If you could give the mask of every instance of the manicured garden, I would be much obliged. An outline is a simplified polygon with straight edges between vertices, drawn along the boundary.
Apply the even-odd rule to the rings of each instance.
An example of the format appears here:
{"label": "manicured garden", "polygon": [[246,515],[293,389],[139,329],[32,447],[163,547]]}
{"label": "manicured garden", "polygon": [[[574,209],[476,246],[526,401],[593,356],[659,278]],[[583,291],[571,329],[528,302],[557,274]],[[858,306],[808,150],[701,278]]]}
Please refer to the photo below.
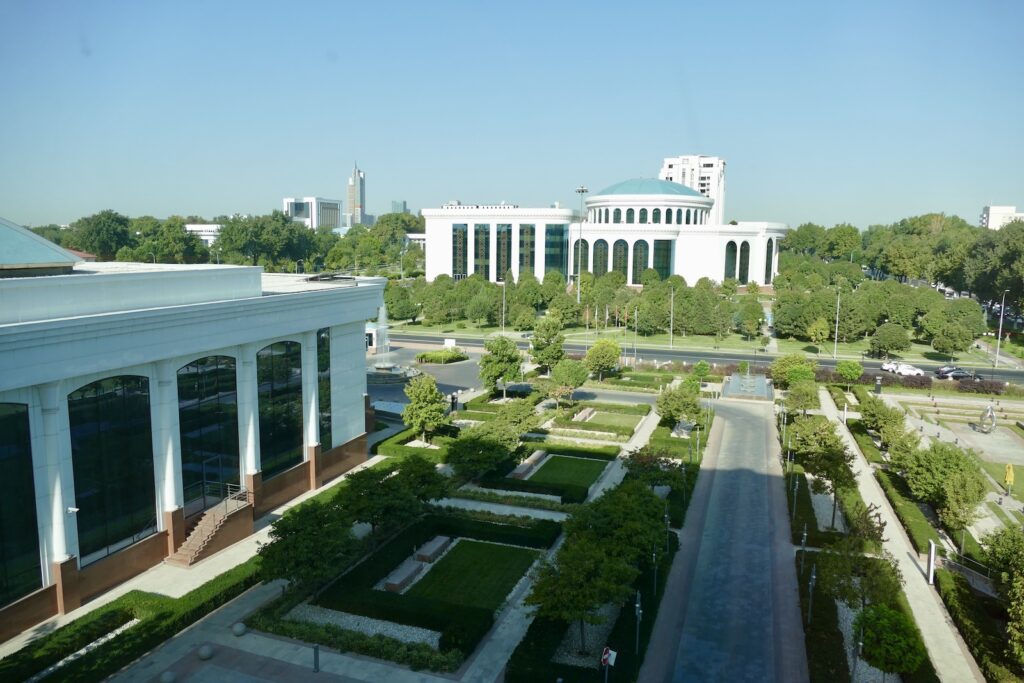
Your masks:
{"label": "manicured garden", "polygon": [[528,481],[556,486],[569,485],[590,487],[598,478],[607,466],[605,461],[559,455],[551,455],[537,471],[529,477]]}
{"label": "manicured garden", "polygon": [[453,348],[434,351],[430,351],[422,352],[416,355],[416,359],[419,363],[430,364],[448,364],[467,360],[469,356],[460,349]]}
{"label": "manicured garden", "polygon": [[456,605],[496,610],[505,600],[510,591],[523,576],[539,555],[539,551],[467,539],[462,539],[456,545],[431,567],[424,577],[418,580],[404,595],[444,601]]}

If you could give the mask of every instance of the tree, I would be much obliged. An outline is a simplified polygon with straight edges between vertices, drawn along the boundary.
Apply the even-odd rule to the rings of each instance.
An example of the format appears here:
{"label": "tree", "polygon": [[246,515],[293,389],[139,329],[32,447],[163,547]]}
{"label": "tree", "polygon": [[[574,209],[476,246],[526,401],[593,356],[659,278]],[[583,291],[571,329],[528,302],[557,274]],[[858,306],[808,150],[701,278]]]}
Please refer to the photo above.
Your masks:
{"label": "tree", "polygon": [[429,442],[431,434],[443,425],[448,424],[449,416],[445,413],[448,403],[444,396],[437,388],[434,377],[425,373],[412,379],[406,386],[404,391],[409,400],[402,413],[403,422],[417,431],[423,440]]}
{"label": "tree", "polygon": [[548,394],[559,402],[564,397],[571,397],[574,390],[584,384],[590,374],[582,362],[567,359],[563,359],[554,366],[551,373],[551,387]]}
{"label": "tree", "polygon": [[969,471],[961,470],[951,474],[942,485],[943,506],[938,511],[940,519],[949,529],[961,531],[961,552],[963,552],[964,534],[968,526],[979,518],[977,508],[984,499],[987,492],[984,482],[977,474]]}
{"label": "tree", "polygon": [[753,338],[760,331],[760,327],[763,315],[763,310],[759,302],[753,297],[747,296],[743,301],[738,308],[737,312],[738,324],[738,329],[748,340]]}
{"label": "tree", "polygon": [[815,364],[813,360],[799,353],[780,356],[771,365],[771,375],[776,387],[785,389],[790,381],[813,380]]}
{"label": "tree", "polygon": [[908,349],[910,346],[910,339],[906,329],[899,325],[894,323],[887,323],[880,326],[871,337],[869,344],[872,353],[888,358],[889,354],[894,352]]}
{"label": "tree", "polygon": [[443,475],[439,473],[434,463],[419,455],[409,455],[399,464],[397,472],[393,477],[401,487],[412,493],[415,498],[424,503],[444,497],[448,490],[448,481]]}
{"label": "tree", "polygon": [[826,248],[828,255],[834,258],[840,258],[851,256],[854,250],[860,246],[861,242],[861,236],[856,227],[848,224],[837,224],[832,228],[828,229],[825,236]]}
{"label": "tree", "polygon": [[514,299],[516,303],[528,306],[535,310],[539,308],[544,301],[542,286],[531,270],[526,270],[520,273],[520,278],[515,288]]}
{"label": "tree", "polygon": [[958,323],[946,323],[939,331],[932,340],[932,346],[937,352],[949,356],[952,362],[954,354],[966,351],[970,346],[973,341],[974,337],[970,330]]}
{"label": "tree", "polygon": [[351,532],[351,522],[334,506],[313,500],[293,508],[272,523],[269,543],[259,544],[260,568],[265,580],[285,579],[301,586],[316,586],[336,576],[339,566],[354,547],[354,539]]}
{"label": "tree", "polygon": [[94,254],[102,261],[108,261],[113,260],[118,251],[129,244],[131,240],[129,233],[129,218],[109,209],[93,215],[81,218],[71,225],[72,232],[69,243],[78,248]]}
{"label": "tree", "polygon": [[657,397],[656,410],[661,419],[663,424],[673,428],[681,420],[685,418],[695,423],[700,414],[699,389],[695,390],[690,386],[682,385],[671,389],[667,388]]}
{"label": "tree", "polygon": [[828,339],[830,332],[829,323],[823,318],[816,318],[808,327],[806,331],[807,338],[820,350],[820,345]]}
{"label": "tree", "polygon": [[403,485],[402,480],[392,475],[394,470],[386,467],[366,469],[347,475],[347,485],[339,488],[334,498],[334,502],[351,520],[370,524],[372,532],[383,526],[389,526],[414,516],[422,510],[422,504],[415,494]]}
{"label": "tree", "polygon": [[982,540],[985,562],[997,572],[997,584],[1002,594],[1006,595],[1015,576],[1024,576],[1024,530],[1016,526],[1001,528],[985,536]]}
{"label": "tree", "polygon": [[614,370],[618,365],[619,359],[621,355],[621,350],[619,346],[615,341],[607,339],[600,339],[588,350],[584,362],[586,366],[590,371],[599,375],[599,380],[603,379],[603,374]]}
{"label": "tree", "polygon": [[862,366],[859,362],[850,360],[840,360],[836,365],[836,372],[846,381],[849,392],[853,382],[856,382],[862,376],[864,371]]}
{"label": "tree", "polygon": [[508,318],[513,328],[518,331],[532,330],[536,323],[536,313],[533,308],[518,303],[509,308]]}
{"label": "tree", "polygon": [[[983,498],[985,488],[977,465],[960,449],[954,445],[937,441],[933,441],[928,448],[915,451],[905,462],[905,476],[908,486],[915,497],[939,511],[941,517],[947,505],[947,493],[946,484],[959,474],[958,484],[969,492],[982,492],[975,505]],[[966,504],[961,501],[954,501],[959,504]]]}
{"label": "tree", "polygon": [[805,416],[807,410],[819,407],[818,391],[817,384],[812,380],[801,380],[794,382],[790,382],[785,401],[786,409],[792,412],[802,411]]}
{"label": "tree", "polygon": [[692,369],[691,374],[699,379],[700,383],[703,383],[711,371],[711,367],[707,362],[702,360],[695,363]]}
{"label": "tree", "polygon": [[539,320],[534,327],[534,335],[532,341],[532,354],[534,362],[545,370],[549,370],[564,357],[563,345],[565,336],[561,333],[561,324],[558,319],[545,317]]}
{"label": "tree", "polygon": [[913,673],[925,661],[926,655],[920,635],[914,622],[902,612],[882,604],[875,604],[864,609],[855,620],[854,629],[862,634],[863,650],[863,657],[869,664],[885,673]]}
{"label": "tree", "polygon": [[1010,588],[1007,594],[1008,602],[1007,611],[1008,615],[1007,632],[1007,653],[1019,664],[1024,664],[1024,575],[1017,574],[1013,577]]}
{"label": "tree", "polygon": [[747,283],[746,288],[746,292],[750,295],[755,296],[760,293],[760,287],[756,281],[751,280]]}
{"label": "tree", "polygon": [[541,292],[544,303],[548,303],[558,295],[566,293],[566,282],[564,277],[558,270],[548,270],[544,275]]}
{"label": "tree", "polygon": [[487,387],[493,392],[499,382],[502,382],[503,396],[507,398],[507,384],[519,377],[521,370],[521,358],[519,350],[511,339],[502,336],[491,339],[485,342],[485,352],[479,363],[479,375]]}
{"label": "tree", "polygon": [[419,308],[412,299],[409,289],[393,281],[388,281],[385,291],[385,301],[389,318],[393,320],[407,320],[414,321],[419,313]]}
{"label": "tree", "polygon": [[[458,476],[473,480],[494,469],[498,464],[507,460],[513,455],[506,439],[502,438],[500,427],[491,426],[491,422],[463,431],[457,439],[448,445],[446,463],[452,466]],[[505,427],[504,432],[511,434]]]}
{"label": "tree", "polygon": [[787,233],[781,242],[780,249],[807,254],[813,254],[824,249],[826,242],[826,228],[812,223],[805,223]]}
{"label": "tree", "polygon": [[721,284],[719,290],[722,297],[731,298],[736,295],[738,288],[738,282],[733,278],[726,278]]}

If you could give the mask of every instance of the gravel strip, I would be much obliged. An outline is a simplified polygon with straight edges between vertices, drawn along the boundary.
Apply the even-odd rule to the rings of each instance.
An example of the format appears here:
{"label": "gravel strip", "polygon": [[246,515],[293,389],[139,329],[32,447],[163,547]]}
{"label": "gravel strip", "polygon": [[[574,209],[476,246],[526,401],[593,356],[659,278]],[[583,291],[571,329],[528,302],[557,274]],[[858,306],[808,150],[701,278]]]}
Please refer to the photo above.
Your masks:
{"label": "gravel strip", "polygon": [[843,635],[845,650],[851,674],[851,683],[876,683],[884,680],[888,682],[899,683],[903,679],[897,674],[884,674],[879,670],[869,665],[865,660],[856,658],[857,643],[853,633],[854,622],[858,614],[841,601],[837,600],[838,625]]}
{"label": "gravel strip", "polygon": [[569,627],[552,660],[553,662],[594,669],[599,668],[601,655],[603,648],[619,614],[620,606],[608,603],[597,611],[597,615],[604,618],[603,622],[596,624],[585,623],[584,628],[587,650],[584,654],[580,655],[580,632],[578,623],[574,622]]}
{"label": "gravel strip", "polygon": [[288,615],[290,620],[318,624],[328,624],[370,635],[383,635],[407,643],[423,643],[435,649],[439,649],[440,633],[430,630],[328,609],[303,603],[293,608]]}

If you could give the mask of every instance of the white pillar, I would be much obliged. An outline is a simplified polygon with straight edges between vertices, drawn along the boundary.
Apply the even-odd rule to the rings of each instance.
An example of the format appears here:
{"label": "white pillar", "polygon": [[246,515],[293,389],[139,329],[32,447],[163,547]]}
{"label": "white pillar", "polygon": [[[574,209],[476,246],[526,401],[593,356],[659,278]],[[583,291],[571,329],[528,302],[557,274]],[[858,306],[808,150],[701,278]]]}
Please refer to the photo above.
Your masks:
{"label": "white pillar", "polygon": [[466,223],[466,269],[465,273],[467,277],[475,272],[475,268],[474,264],[475,258],[475,225],[472,223]]}
{"label": "white pillar", "polygon": [[545,247],[546,243],[546,232],[547,228],[546,224],[537,223],[534,229],[534,265],[535,275],[538,280],[542,282],[546,269]]}
{"label": "white pillar", "polygon": [[255,344],[245,344],[240,347],[237,366],[237,394],[240,466],[240,478],[244,482],[246,474],[255,474],[261,471],[261,465],[259,435],[259,418],[258,411],[259,403],[256,358],[257,349]]}
{"label": "white pillar", "polygon": [[[169,512],[184,506],[182,474],[180,426],[177,383],[177,369],[174,362],[164,360],[156,364],[156,391],[151,394],[151,414],[153,422],[155,488],[158,512]],[[164,530],[163,515],[157,514],[158,528]]]}
{"label": "white pillar", "polygon": [[515,275],[517,284],[521,277],[519,265],[520,261],[520,223],[513,223],[511,230],[511,243],[510,247],[511,255],[511,267]]}
{"label": "white pillar", "polygon": [[78,553],[77,523],[74,514],[67,511],[75,505],[70,437],[66,397],[61,382],[54,382],[37,387],[39,403],[42,409],[42,436],[43,450],[41,459],[34,456],[37,497],[37,512],[46,567],[55,562],[61,562]]}
{"label": "white pillar", "polygon": [[635,248],[635,242],[633,243],[627,242],[626,255],[626,261],[627,271],[626,276],[627,280],[626,284],[629,285],[633,284],[633,255]]}
{"label": "white pillar", "polygon": [[363,322],[331,327],[331,361],[330,366],[331,384],[332,444],[322,444],[325,451],[343,444],[365,432],[364,395],[366,391],[366,370],[364,357],[357,342],[362,335]]}
{"label": "white pillar", "polygon": [[319,429],[319,409],[317,359],[317,332],[309,331],[301,335],[302,408],[303,412],[303,442],[306,449],[320,444]]}
{"label": "white pillar", "polygon": [[496,223],[487,223],[488,241],[488,279],[492,282],[497,282],[497,240]]}

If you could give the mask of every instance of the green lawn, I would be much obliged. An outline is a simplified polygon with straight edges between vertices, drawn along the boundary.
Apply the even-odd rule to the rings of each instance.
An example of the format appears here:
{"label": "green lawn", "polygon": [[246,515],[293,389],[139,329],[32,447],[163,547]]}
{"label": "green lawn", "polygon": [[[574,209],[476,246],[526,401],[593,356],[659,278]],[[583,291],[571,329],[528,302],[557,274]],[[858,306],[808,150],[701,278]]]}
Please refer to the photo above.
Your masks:
{"label": "green lawn", "polygon": [[607,462],[598,460],[552,455],[546,461],[542,467],[529,477],[528,481],[556,485],[573,484],[588,487],[595,481],[605,469]]}
{"label": "green lawn", "polygon": [[432,598],[455,604],[495,610],[504,602],[508,594],[540,554],[534,550],[465,539],[461,539],[457,545],[431,567],[427,574],[410,588],[406,595]]}
{"label": "green lawn", "polygon": [[597,412],[592,419],[584,423],[590,425],[610,425],[630,428],[634,430],[641,419],[641,416],[618,413]]}
{"label": "green lawn", "polygon": [[[819,347],[809,342],[793,339],[777,339],[779,353],[803,353],[830,359],[833,351],[833,342],[824,342]],[[929,345],[913,341],[910,349],[897,355],[900,360],[911,362],[938,362],[945,363],[949,361],[949,356],[935,352]],[[855,342],[838,343],[837,353],[840,358],[860,358],[862,353],[868,354],[869,341],[861,339]],[[956,364],[966,367],[971,366],[987,367],[992,363],[985,354],[976,350],[972,346],[971,350],[956,357]]]}

